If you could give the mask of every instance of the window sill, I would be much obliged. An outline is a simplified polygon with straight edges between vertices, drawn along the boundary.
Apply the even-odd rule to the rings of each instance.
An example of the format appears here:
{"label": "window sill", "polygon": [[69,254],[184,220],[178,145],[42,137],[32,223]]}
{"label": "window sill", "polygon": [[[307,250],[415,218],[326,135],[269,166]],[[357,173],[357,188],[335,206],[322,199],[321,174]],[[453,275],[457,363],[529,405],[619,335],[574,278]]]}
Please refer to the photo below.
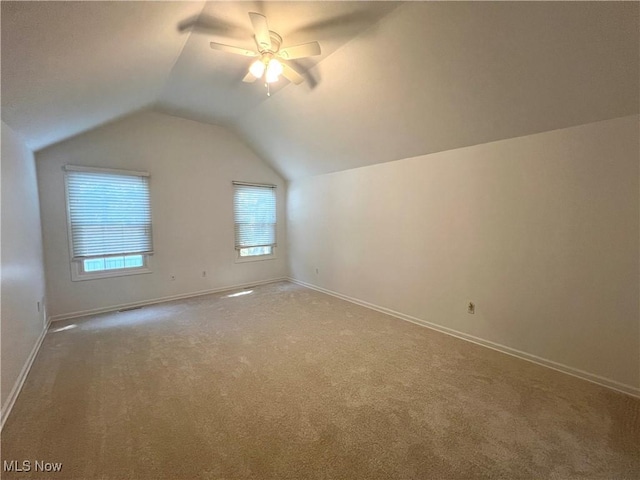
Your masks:
{"label": "window sill", "polygon": [[151,269],[147,267],[128,269],[122,269],[103,272],[87,273],[80,273],[77,264],[72,267],[72,281],[82,281],[125,276],[152,273]]}
{"label": "window sill", "polygon": [[262,255],[242,257],[236,257],[235,263],[250,263],[259,261],[272,260],[277,258],[278,257],[274,254],[270,254],[272,255]]}

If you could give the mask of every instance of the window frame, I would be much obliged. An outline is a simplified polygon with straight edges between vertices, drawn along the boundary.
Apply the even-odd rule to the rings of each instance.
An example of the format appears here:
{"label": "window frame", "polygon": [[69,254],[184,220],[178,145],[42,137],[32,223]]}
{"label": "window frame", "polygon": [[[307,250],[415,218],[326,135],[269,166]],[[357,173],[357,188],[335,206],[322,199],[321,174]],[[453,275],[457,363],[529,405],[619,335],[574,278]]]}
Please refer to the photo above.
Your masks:
{"label": "window frame", "polygon": [[[73,230],[72,231],[71,212],[69,197],[69,191],[68,172],[100,173],[117,175],[142,176],[150,178],[149,173],[145,172],[120,169],[71,165],[63,165],[66,218],[71,280],[74,281],[81,281],[152,273],[151,262],[153,251],[146,253],[127,253],[108,255],[101,255],[74,259]],[[141,255],[143,259],[143,266],[139,267],[132,267],[88,272],[84,270],[84,261],[93,258],[123,257],[130,255]],[[150,185],[149,188],[149,210],[152,215],[151,209]]]}
{"label": "window frame", "polygon": [[[84,270],[84,260],[88,260],[92,258],[107,258],[111,255],[100,257],[89,257],[85,259],[75,260],[71,260],[71,269],[72,281],[80,281],[98,279],[102,278],[117,277],[132,275],[152,273],[150,262],[152,257],[151,254],[137,254],[143,257],[143,266],[139,267],[132,267],[116,269],[111,269],[100,271],[94,271],[88,272]],[[127,256],[125,255],[114,255],[112,256]]]}
{"label": "window frame", "polygon": [[276,252],[276,246],[272,246],[272,253],[270,254],[255,255],[249,256],[241,256],[240,249],[236,250],[236,256],[235,263],[245,263],[259,261],[277,259]]}
{"label": "window frame", "polygon": [[[234,226],[234,236],[235,259],[235,263],[247,263],[259,261],[273,260],[277,258],[277,228],[278,224],[277,217],[277,206],[278,202],[277,193],[277,185],[273,184],[239,181],[232,181],[232,210]],[[241,249],[236,247],[235,246],[236,241],[235,234],[235,189],[236,185],[244,186],[268,188],[273,189],[275,200],[274,207],[275,211],[274,236],[275,243],[270,246],[272,254],[268,254],[245,256],[241,256]],[[253,247],[245,247],[249,249]]]}

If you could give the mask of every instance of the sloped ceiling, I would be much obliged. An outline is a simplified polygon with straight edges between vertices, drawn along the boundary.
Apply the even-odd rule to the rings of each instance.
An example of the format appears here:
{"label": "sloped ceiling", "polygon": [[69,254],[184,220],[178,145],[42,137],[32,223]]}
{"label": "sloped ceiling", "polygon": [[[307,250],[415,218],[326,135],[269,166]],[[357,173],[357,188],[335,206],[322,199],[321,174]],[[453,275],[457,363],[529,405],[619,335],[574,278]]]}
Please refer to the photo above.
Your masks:
{"label": "sloped ceiling", "polygon": [[323,52],[320,57],[299,62],[299,66],[309,68],[325,58],[346,42],[368,28],[398,5],[393,2],[197,2],[136,1],[24,2],[2,1],[2,119],[22,135],[32,150],[38,150],[104,123],[149,106],[171,113],[202,121],[227,124],[266,99],[265,88],[258,84],[243,84],[241,80],[251,60],[245,57],[214,51],[209,48],[210,40],[255,49],[248,11],[260,12],[268,17],[270,28],[283,36],[283,46],[320,40]]}
{"label": "sloped ceiling", "polygon": [[[250,21],[247,12],[252,11],[262,13],[267,17],[270,29],[280,34],[283,39],[283,47],[314,41],[321,43],[322,55],[296,61],[295,65],[302,71],[307,71],[331,55],[346,42],[370,27],[399,4],[391,2],[210,2],[205,5],[197,21],[193,22],[194,27],[158,101],[158,106],[167,112],[211,123],[237,123],[238,118],[269,99],[263,85],[241,83],[252,60],[245,57],[214,51],[209,48],[209,42],[214,41],[255,50]],[[316,70],[313,75],[307,75],[307,84],[301,87],[290,86],[308,92],[320,79],[321,70]],[[272,85],[272,93],[290,85],[284,79]]]}
{"label": "sloped ceiling", "polygon": [[639,42],[638,3],[584,2],[420,2],[404,4],[385,17],[374,31],[354,39],[318,66],[325,80],[312,91],[289,88],[240,118],[237,127],[259,153],[290,178],[342,170],[638,113],[639,109]]}
{"label": "sloped ceiling", "polygon": [[[334,171],[638,113],[639,105],[639,7],[637,2],[414,2],[400,3],[379,2],[2,2],[2,119],[22,135],[34,151],[134,111],[151,107],[171,114],[232,127],[287,179]],[[297,63],[308,70],[306,83],[297,87],[283,80],[269,99],[262,85],[241,83],[249,62],[246,58],[210,50],[209,40],[253,48],[248,11],[265,13],[272,28],[283,36],[285,46],[317,39],[322,45],[323,55]]]}
{"label": "sloped ceiling", "polygon": [[1,22],[1,85],[2,119],[21,135],[32,150],[37,150],[118,117],[147,106],[156,101],[186,40],[185,36],[177,34],[176,25],[181,19],[200,13],[202,2],[3,2]]}

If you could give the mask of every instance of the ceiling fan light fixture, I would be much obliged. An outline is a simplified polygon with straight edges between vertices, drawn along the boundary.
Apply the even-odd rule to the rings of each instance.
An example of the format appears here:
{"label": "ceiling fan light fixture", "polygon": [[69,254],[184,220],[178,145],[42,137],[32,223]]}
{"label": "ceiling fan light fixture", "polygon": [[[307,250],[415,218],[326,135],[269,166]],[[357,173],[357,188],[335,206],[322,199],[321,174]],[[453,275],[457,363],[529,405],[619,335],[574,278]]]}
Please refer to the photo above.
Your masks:
{"label": "ceiling fan light fixture", "polygon": [[274,58],[275,59],[271,59],[267,66],[267,72],[268,74],[272,74],[277,76],[281,75],[283,71],[283,67],[282,63],[278,60]]}
{"label": "ceiling fan light fixture", "polygon": [[279,79],[278,75],[271,73],[268,70],[265,79],[266,83],[272,83],[278,81]]}
{"label": "ceiling fan light fixture", "polygon": [[266,68],[265,63],[261,60],[263,59],[258,59],[250,66],[249,70],[252,75],[258,79],[262,77],[264,73]]}
{"label": "ceiling fan light fixture", "polygon": [[266,70],[266,83],[272,83],[278,81],[280,75],[283,71],[283,67],[281,63],[276,59],[270,59],[267,65]]}
{"label": "ceiling fan light fixture", "polygon": [[[289,81],[297,85],[303,82],[304,78],[300,74],[293,66],[288,64],[287,61],[321,54],[320,46],[317,41],[296,45],[281,49],[282,37],[277,33],[269,29],[266,17],[258,12],[249,12],[249,16],[252,23],[257,50],[250,50],[243,47],[222,44],[217,42],[209,42],[212,49],[244,56],[256,59],[251,63],[248,73],[241,79],[245,83],[253,83],[259,79],[263,79],[267,88],[267,95],[270,95],[269,88],[270,84],[279,80],[281,74]],[[282,61],[278,60],[274,57],[279,57]]]}

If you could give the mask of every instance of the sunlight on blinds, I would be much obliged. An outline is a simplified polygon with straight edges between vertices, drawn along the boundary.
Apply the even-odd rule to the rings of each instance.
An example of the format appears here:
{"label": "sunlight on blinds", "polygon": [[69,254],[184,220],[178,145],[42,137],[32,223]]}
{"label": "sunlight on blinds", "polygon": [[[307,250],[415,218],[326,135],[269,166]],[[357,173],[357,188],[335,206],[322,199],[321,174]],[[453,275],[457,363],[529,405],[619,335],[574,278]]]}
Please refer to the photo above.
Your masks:
{"label": "sunlight on blinds", "polygon": [[236,249],[255,247],[276,246],[276,199],[275,186],[269,185],[251,185],[234,182],[234,205],[235,227],[235,245]]}

